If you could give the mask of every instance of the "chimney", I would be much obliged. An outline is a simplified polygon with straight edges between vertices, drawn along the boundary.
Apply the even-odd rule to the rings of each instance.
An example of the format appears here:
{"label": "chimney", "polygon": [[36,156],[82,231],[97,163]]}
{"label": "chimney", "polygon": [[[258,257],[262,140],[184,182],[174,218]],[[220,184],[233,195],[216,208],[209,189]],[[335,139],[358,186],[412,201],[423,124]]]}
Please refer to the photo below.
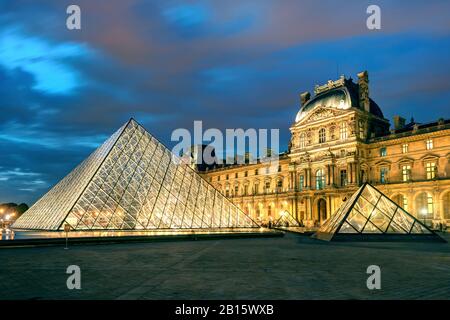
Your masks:
{"label": "chimney", "polygon": [[393,117],[394,129],[396,130],[401,129],[405,127],[406,120],[400,116],[397,115]]}
{"label": "chimney", "polygon": [[359,97],[359,104],[366,112],[370,112],[369,88],[369,83],[368,72],[364,71],[359,73],[358,74]]}
{"label": "chimney", "polygon": [[300,95],[301,101],[301,106],[303,106],[310,100],[311,94],[309,92],[305,92]]}

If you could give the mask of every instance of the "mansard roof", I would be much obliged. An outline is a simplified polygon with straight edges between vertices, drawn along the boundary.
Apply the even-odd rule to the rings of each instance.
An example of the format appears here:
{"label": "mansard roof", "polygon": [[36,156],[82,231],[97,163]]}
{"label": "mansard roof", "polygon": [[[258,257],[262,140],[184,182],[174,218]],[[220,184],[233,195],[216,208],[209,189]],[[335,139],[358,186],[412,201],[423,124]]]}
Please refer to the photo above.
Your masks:
{"label": "mansard roof", "polygon": [[[359,85],[353,82],[352,78],[346,79],[343,75],[341,78],[335,81],[329,81],[328,84],[321,86],[316,86],[315,91],[316,95],[302,106],[296,117],[296,123],[302,119],[312,110],[317,106],[332,107],[339,109],[345,109],[356,108],[364,111],[364,107],[359,102]],[[380,108],[373,100],[369,98],[370,104],[370,113],[381,118],[385,118]]]}

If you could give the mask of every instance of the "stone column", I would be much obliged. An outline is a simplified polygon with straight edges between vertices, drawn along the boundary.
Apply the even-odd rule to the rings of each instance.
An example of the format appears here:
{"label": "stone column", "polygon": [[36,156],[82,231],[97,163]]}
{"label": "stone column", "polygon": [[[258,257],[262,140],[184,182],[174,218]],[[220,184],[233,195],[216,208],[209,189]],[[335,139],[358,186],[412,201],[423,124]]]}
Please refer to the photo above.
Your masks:
{"label": "stone column", "polygon": [[294,211],[293,213],[297,220],[299,220],[298,213],[297,197],[298,196],[294,196],[293,201],[294,206],[293,207],[293,211]]}
{"label": "stone column", "polygon": [[308,189],[310,186],[310,168],[306,168],[305,171],[305,189]]}
{"label": "stone column", "polygon": [[361,179],[360,172],[361,174],[360,169],[360,167],[359,162],[357,162],[354,164],[355,176],[355,183],[358,185],[360,185]]}
{"label": "stone column", "polygon": [[327,196],[327,204],[326,208],[327,206],[326,210],[327,210],[326,214],[327,214],[326,218],[328,219],[331,215],[331,196]]}
{"label": "stone column", "polygon": [[334,185],[335,173],[335,166],[333,163],[331,166],[331,185]]}
{"label": "stone column", "polygon": [[348,184],[352,184],[352,167],[351,163],[348,163],[347,166],[347,178]]}
{"label": "stone column", "polygon": [[295,188],[294,181],[294,174],[296,174],[292,171],[291,170],[290,174],[289,189],[292,190]]}
{"label": "stone column", "polygon": [[331,182],[331,171],[330,166],[328,163],[326,166],[326,185],[329,186]]}
{"label": "stone column", "polygon": [[311,199],[310,197],[306,197],[305,200],[305,208],[306,212],[307,220],[311,220],[313,219],[312,214],[313,216],[312,212]]}

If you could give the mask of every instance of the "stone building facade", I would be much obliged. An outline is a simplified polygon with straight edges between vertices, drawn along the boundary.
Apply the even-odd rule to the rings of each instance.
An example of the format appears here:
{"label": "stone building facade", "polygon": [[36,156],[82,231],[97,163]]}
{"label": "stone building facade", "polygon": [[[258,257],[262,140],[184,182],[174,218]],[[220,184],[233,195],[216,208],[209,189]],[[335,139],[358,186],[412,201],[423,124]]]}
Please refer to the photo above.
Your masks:
{"label": "stone building facade", "polygon": [[314,97],[308,91],[300,95],[301,107],[291,128],[291,138],[288,151],[281,155],[276,167],[265,161],[256,164],[216,166],[203,172],[204,177],[254,219],[264,223],[278,219],[283,212],[288,211],[306,225],[317,226],[330,217],[349,196],[364,182],[370,182],[405,209],[429,225],[435,225],[443,222],[450,223],[450,120],[441,119],[431,123],[422,124],[412,121],[407,124],[403,118],[395,116],[393,129],[379,107],[370,97],[368,72],[358,73],[357,83],[343,77],[314,88]]}

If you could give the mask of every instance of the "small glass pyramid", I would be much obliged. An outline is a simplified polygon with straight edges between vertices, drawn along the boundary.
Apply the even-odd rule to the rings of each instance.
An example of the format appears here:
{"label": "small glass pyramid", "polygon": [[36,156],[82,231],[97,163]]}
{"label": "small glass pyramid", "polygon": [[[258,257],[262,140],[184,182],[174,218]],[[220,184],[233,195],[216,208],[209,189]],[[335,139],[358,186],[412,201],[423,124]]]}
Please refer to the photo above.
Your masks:
{"label": "small glass pyramid", "polygon": [[73,230],[129,230],[234,228],[259,227],[256,223],[192,169],[189,165],[177,157],[134,120],[130,119],[102,145],[40,199],[16,221],[13,227],[18,229],[63,230],[65,224],[69,224]]}
{"label": "small glass pyramid", "polygon": [[368,183],[364,183],[352,196],[349,200],[344,203],[332,217],[327,220],[313,236],[314,237],[321,240],[358,239],[368,240],[373,239],[383,239],[382,236],[395,236],[406,239],[410,238],[419,239],[417,236],[425,236],[439,240],[443,240],[439,236],[418,220],[407,212],[377,189]]}
{"label": "small glass pyramid", "polygon": [[296,220],[296,218],[291,215],[288,211],[283,211],[279,219],[275,221],[274,226],[275,227],[300,227],[300,223]]}

